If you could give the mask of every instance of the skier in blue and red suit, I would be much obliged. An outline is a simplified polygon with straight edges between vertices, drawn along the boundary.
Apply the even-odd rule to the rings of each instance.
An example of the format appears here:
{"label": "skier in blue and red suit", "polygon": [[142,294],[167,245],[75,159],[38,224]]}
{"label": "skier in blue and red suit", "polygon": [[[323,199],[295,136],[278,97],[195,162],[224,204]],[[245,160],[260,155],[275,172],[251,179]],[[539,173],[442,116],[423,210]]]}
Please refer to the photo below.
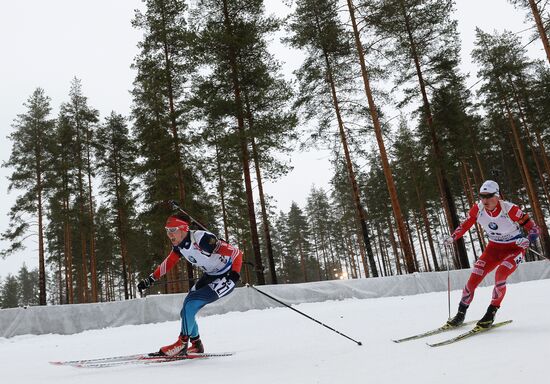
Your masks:
{"label": "skier in blue and red suit", "polygon": [[190,230],[188,222],[176,216],[172,216],[167,219],[165,227],[173,248],[171,252],[149,277],[141,281],[138,285],[138,289],[142,291],[168,272],[180,259],[184,258],[193,265],[201,269],[204,273],[191,289],[184,300],[181,312],[181,331],[177,341],[170,345],[161,347],[159,351],[150,355],[167,356],[184,355],[188,353],[204,353],[204,347],[199,335],[199,331],[196,319],[197,312],[204,306],[230,294],[239,280],[242,263],[242,251],[223,240],[219,239],[212,233],[201,230]]}
{"label": "skier in blue and red suit", "polygon": [[[444,239],[445,245],[450,245],[456,240],[460,238],[477,222],[482,226],[489,239],[489,243],[480,257],[475,263],[470,277],[463,290],[462,296],[456,316],[448,321],[448,325],[459,326],[464,322],[466,312],[474,297],[475,290],[487,274],[496,268],[494,289],[491,302],[483,318],[478,321],[477,325],[484,328],[492,327],[495,315],[505,295],[507,278],[516,270],[518,265],[522,262],[527,248],[538,238],[540,231],[536,223],[515,204],[502,200],[500,196],[499,185],[494,181],[488,180],[483,183],[479,193],[480,201],[470,209],[468,217],[451,235]],[[521,229],[527,233],[526,237]]]}

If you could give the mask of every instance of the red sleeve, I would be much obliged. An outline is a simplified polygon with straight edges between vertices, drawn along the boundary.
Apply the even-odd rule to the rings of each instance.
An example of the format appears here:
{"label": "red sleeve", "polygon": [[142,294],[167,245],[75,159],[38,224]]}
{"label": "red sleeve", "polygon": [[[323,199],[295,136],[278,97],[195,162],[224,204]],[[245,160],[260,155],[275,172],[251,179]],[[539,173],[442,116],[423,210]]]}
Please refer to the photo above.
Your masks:
{"label": "red sleeve", "polygon": [[243,253],[239,249],[238,254],[233,261],[232,266],[232,270],[238,273],[240,273],[242,266],[242,259]]}
{"label": "red sleeve", "polygon": [[451,235],[455,241],[459,239],[476,223],[479,210],[479,209],[478,205],[474,205],[469,211],[467,219],[460,224]]}
{"label": "red sleeve", "polygon": [[515,222],[519,221],[521,225],[526,224],[524,220],[528,220],[528,216],[524,219],[525,215],[517,205],[513,205],[507,213],[511,220]]}
{"label": "red sleeve", "polygon": [[180,258],[178,254],[176,252],[172,251],[171,252],[165,259],[156,269],[153,274],[153,277],[157,280],[164,275],[173,268],[174,265],[178,262]]}
{"label": "red sleeve", "polygon": [[242,267],[242,258],[243,254],[242,251],[228,243],[220,240],[218,248],[214,251],[218,254],[224,256],[230,256],[232,260],[232,270],[239,274]]}
{"label": "red sleeve", "polygon": [[511,209],[508,211],[508,215],[512,221],[517,222],[530,234],[535,234],[536,236],[540,235],[540,229],[534,221],[528,214],[523,212],[517,205],[513,205]]}

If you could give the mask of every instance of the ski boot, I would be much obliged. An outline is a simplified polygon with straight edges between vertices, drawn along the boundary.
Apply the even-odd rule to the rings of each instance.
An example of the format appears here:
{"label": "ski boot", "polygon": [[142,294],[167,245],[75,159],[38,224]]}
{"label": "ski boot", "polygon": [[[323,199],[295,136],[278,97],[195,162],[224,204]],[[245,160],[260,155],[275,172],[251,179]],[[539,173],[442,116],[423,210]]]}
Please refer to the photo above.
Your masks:
{"label": "ski boot", "polygon": [[199,335],[195,337],[191,337],[190,340],[190,345],[188,349],[187,348],[187,353],[204,353],[204,347]]}
{"label": "ski boot", "polygon": [[158,352],[150,353],[149,356],[169,356],[186,355],[187,353],[188,336],[180,334],[177,341],[170,345],[161,347]]}
{"label": "ski boot", "polygon": [[479,327],[484,328],[489,328],[493,325],[495,316],[497,311],[499,308],[498,306],[490,305],[489,304],[486,314],[475,324]]}
{"label": "ski boot", "polygon": [[463,324],[468,307],[469,306],[462,303],[459,304],[459,305],[457,314],[451,319],[447,320],[447,325],[454,327],[457,327]]}

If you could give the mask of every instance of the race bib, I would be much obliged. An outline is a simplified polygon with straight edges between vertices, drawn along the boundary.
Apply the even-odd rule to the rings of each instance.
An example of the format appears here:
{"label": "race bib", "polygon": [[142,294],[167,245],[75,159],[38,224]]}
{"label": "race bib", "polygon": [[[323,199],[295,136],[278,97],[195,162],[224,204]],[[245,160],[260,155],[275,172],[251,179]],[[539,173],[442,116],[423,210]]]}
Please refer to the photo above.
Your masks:
{"label": "race bib", "polygon": [[229,279],[224,278],[226,277],[220,277],[222,278],[218,278],[208,285],[220,298],[229,293],[235,286],[235,282]]}

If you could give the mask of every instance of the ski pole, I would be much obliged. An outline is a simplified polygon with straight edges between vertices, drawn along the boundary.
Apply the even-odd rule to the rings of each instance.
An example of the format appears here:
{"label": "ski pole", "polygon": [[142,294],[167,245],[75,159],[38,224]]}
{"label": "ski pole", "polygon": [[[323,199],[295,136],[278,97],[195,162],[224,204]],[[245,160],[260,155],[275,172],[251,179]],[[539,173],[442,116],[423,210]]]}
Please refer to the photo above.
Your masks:
{"label": "ski pole", "polygon": [[530,247],[529,246],[528,250],[533,253],[540,257],[546,258],[548,258],[537,251]]}
{"label": "ski pole", "polygon": [[362,343],[362,342],[354,340],[354,339],[342,333],[306,314],[294,308],[287,304],[268,294],[256,288],[254,285],[246,284],[246,286],[252,288],[256,291],[265,296],[290,309],[323,326],[344,337],[354,342],[361,347]]}
{"label": "ski pole", "polygon": [[450,268],[449,266],[450,262],[448,252],[450,247],[451,251],[451,252],[455,250],[450,246],[445,246],[445,251],[447,262],[447,274],[448,294],[448,317],[450,320],[451,316],[451,308],[450,297],[451,293],[450,284]]}

